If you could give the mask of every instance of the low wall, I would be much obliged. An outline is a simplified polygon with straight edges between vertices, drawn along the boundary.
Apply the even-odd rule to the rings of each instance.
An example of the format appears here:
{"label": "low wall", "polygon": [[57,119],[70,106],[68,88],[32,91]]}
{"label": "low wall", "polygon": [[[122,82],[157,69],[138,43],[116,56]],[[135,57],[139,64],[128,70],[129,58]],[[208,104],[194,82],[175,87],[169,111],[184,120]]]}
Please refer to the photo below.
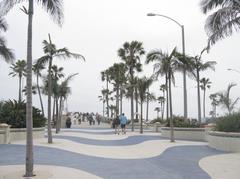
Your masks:
{"label": "low wall", "polygon": [[[12,142],[22,140],[26,140],[26,128],[10,128],[9,133],[6,133],[6,131],[0,129],[0,144],[2,143],[3,145],[3,143],[7,144]],[[44,136],[44,132],[45,128],[33,128],[33,139],[38,138],[43,138]]]}
{"label": "low wall", "polygon": [[208,132],[208,144],[209,146],[218,150],[230,152],[240,152],[240,133],[221,132],[216,131],[212,131]]}
{"label": "low wall", "polygon": [[[205,128],[180,128],[174,127],[174,135],[175,139],[189,140],[200,141],[207,141],[207,137]],[[161,130],[162,136],[165,137],[170,138],[170,128],[168,127],[162,127]]]}

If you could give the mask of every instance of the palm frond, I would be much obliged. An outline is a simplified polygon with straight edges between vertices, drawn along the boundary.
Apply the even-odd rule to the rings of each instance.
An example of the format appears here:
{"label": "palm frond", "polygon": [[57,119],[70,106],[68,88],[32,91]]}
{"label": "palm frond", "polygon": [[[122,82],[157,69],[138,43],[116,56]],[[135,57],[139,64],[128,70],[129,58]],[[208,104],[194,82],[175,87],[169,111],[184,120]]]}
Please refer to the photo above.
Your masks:
{"label": "palm frond", "polygon": [[63,22],[63,16],[64,18],[63,11],[63,0],[37,0],[38,3],[42,5],[42,7],[47,11],[45,12],[49,13],[51,17],[58,25],[62,26]]}
{"label": "palm frond", "polygon": [[2,0],[0,3],[0,17],[1,17],[7,14],[15,5],[24,1],[26,0]]}

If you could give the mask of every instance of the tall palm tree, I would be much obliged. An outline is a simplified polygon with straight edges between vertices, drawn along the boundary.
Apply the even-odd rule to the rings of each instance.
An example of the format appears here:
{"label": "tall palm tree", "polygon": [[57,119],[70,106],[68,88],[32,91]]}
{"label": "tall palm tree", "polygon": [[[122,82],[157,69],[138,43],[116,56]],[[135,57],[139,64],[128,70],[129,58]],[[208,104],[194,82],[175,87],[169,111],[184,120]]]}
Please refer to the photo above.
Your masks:
{"label": "tall palm tree", "polygon": [[203,91],[203,116],[205,120],[205,99],[206,89],[209,89],[211,86],[211,80],[210,82],[209,78],[202,78],[200,81],[200,87]]}
{"label": "tall palm tree", "polygon": [[162,84],[160,87],[160,91],[162,91],[162,96],[164,100],[161,100],[160,105],[162,101],[162,120],[164,116],[165,107],[166,99],[169,97],[166,97],[165,92],[169,91],[167,89],[167,88],[166,84]]}
{"label": "tall palm tree", "polygon": [[157,113],[157,118],[159,118],[159,112],[161,111],[160,107],[155,107],[154,111],[158,112]]}
{"label": "tall palm tree", "polygon": [[82,56],[82,55],[70,52],[65,46],[65,48],[57,49],[55,44],[52,43],[51,39],[50,34],[48,34],[49,38],[49,41],[45,40],[43,42],[43,50],[45,54],[45,55],[39,58],[38,60],[42,61],[42,63],[47,63],[48,61],[48,143],[52,143],[51,123],[51,104],[52,86],[52,80],[51,75],[52,63],[54,58],[61,58],[65,59],[70,58],[74,58],[78,59],[80,58],[84,60],[86,59]]}
{"label": "tall palm tree", "polygon": [[191,67],[191,72],[190,70],[191,76],[192,74],[194,78],[197,82],[197,86],[198,104],[198,122],[201,123],[201,106],[200,89],[200,72],[203,71],[210,69],[214,71],[215,69],[216,62],[215,61],[211,61],[203,62],[201,58],[202,58],[202,54],[208,49],[206,48],[205,48],[201,51],[200,55],[198,55],[192,58],[190,57],[186,57],[189,61],[189,63]]}
{"label": "tall palm tree", "polygon": [[[27,129],[26,152],[26,166],[25,177],[29,177],[33,176],[33,151],[32,130],[32,30],[33,18],[34,0],[29,0],[28,3],[28,11],[24,6],[23,9],[22,9],[28,17],[28,23],[27,44],[27,97],[26,118]],[[59,25],[62,25],[63,14],[62,1],[60,0],[36,0],[36,2],[42,6],[51,16]],[[2,0],[0,4],[1,10],[1,14],[0,16],[7,14],[14,6],[22,2],[22,0]]]}
{"label": "tall palm tree", "polygon": [[212,100],[211,104],[213,109],[212,108],[212,112],[211,110],[210,112],[213,118],[216,118],[217,114],[217,107],[219,104],[219,97],[218,93],[214,93],[209,96],[210,100]]}
{"label": "tall palm tree", "polygon": [[18,76],[19,80],[19,100],[17,101],[21,102],[22,100],[22,80],[23,76],[26,76],[26,61],[24,60],[18,60],[18,61],[10,66],[10,67],[12,71],[8,74],[14,77],[17,76]]}
{"label": "tall palm tree", "polygon": [[146,121],[148,121],[149,113],[149,103],[156,100],[156,98],[154,94],[154,93],[149,92],[149,88],[148,87],[146,94]]}
{"label": "tall palm tree", "polygon": [[[141,66],[140,59],[145,53],[145,51],[141,42],[135,41],[131,41],[133,42],[126,42],[122,45],[124,46],[118,50],[118,55],[124,62],[128,70],[129,80],[130,85],[133,85],[134,81],[134,75],[136,72],[137,71],[141,71]],[[132,131],[134,131],[134,90],[134,86],[131,86],[130,88],[131,100],[131,115]]]}
{"label": "tall palm tree", "polygon": [[35,73],[37,82],[37,89],[39,97],[41,108],[43,116],[45,116],[44,111],[44,109],[42,99],[40,88],[39,83],[39,77],[43,76],[42,75],[41,71],[45,69],[44,65],[41,63],[39,62],[41,61],[36,61],[34,65],[33,66],[33,72]]}
{"label": "tall palm tree", "polygon": [[[8,63],[10,62],[14,62],[13,61],[15,57],[14,56],[14,54],[11,49],[7,48],[6,46],[6,42],[3,36],[0,36],[0,57]],[[8,27],[6,22],[5,19],[0,16],[0,32],[2,31],[6,32],[4,31],[7,31],[7,27]]]}
{"label": "tall palm tree", "polygon": [[164,88],[166,92],[166,119],[170,118],[169,117],[169,96],[168,91],[169,93],[168,86],[168,64],[167,60],[163,60],[166,59],[166,54],[165,54],[161,51],[163,50],[152,50],[147,54],[146,61],[145,63],[148,64],[151,62],[155,62],[153,69],[154,71],[154,75],[157,79],[160,76],[165,76],[165,84]]}
{"label": "tall palm tree", "polygon": [[105,116],[105,101],[106,103],[105,98],[103,94],[100,96],[98,96],[99,100],[102,101],[103,105],[102,103],[103,107],[103,112],[102,110],[103,114],[102,112],[104,118]]}
{"label": "tall palm tree", "polygon": [[228,111],[229,116],[231,114],[240,98],[239,97],[234,100],[233,101],[230,97],[230,92],[233,87],[237,85],[238,84],[232,83],[231,82],[228,86],[226,91],[218,93],[217,94],[219,97],[219,104],[223,106],[222,107],[226,108]]}
{"label": "tall palm tree", "polygon": [[112,83],[114,85],[114,89],[116,92],[116,96],[115,94],[116,100],[116,116],[120,115],[119,114],[120,98],[120,91],[123,86],[126,82],[126,78],[125,74],[127,70],[125,65],[122,63],[114,63],[113,66],[109,67],[108,70],[109,79]]}
{"label": "tall palm tree", "polygon": [[105,92],[106,96],[105,94],[106,99],[106,103],[107,107],[106,106],[107,110],[107,116],[109,119],[109,91],[110,93],[109,88],[109,80],[110,82],[109,75],[109,71],[107,70],[103,71],[101,73],[101,79],[102,81],[106,81],[106,92],[105,90],[106,94]]}
{"label": "tall palm tree", "polygon": [[205,26],[206,31],[209,38],[209,45],[212,45],[216,43],[216,41],[217,41],[226,37],[232,35],[233,31],[238,31],[240,27],[240,16],[239,18],[240,12],[240,5],[239,0],[201,0],[200,6],[203,13],[206,14],[210,12],[215,9],[215,11],[210,15],[208,17],[206,21]]}
{"label": "tall palm tree", "polygon": [[158,102],[159,103],[160,103],[161,119],[162,118],[163,120],[164,114],[164,109],[165,97],[163,96],[161,96],[157,98]]}
{"label": "tall palm tree", "polygon": [[153,82],[153,79],[151,78],[144,77],[139,79],[138,79],[137,83],[137,87],[140,101],[140,133],[143,133],[143,102],[146,100],[147,96],[147,91],[149,87]]}

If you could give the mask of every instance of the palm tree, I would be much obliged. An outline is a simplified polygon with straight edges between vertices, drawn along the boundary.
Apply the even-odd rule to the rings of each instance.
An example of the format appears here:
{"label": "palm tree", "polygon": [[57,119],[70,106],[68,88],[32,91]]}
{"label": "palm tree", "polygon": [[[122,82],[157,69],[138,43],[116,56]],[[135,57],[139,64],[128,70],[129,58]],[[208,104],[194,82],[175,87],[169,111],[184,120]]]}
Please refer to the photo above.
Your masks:
{"label": "palm tree", "polygon": [[22,100],[22,80],[23,76],[26,76],[26,61],[24,60],[18,60],[16,63],[11,65],[10,67],[12,71],[12,72],[9,73],[9,75],[11,75],[13,77],[18,76],[19,80],[19,100],[17,101],[21,102]]}
{"label": "palm tree", "polygon": [[197,86],[198,102],[198,122],[201,123],[201,106],[200,89],[200,72],[208,69],[215,70],[216,61],[208,61],[204,63],[201,59],[203,52],[204,52],[208,49],[206,48],[205,48],[201,51],[200,55],[198,55],[192,58],[190,57],[186,57],[189,61],[191,68],[190,72],[191,74],[197,82]]}
{"label": "palm tree", "polygon": [[163,120],[164,114],[164,109],[165,97],[163,96],[159,96],[161,97],[158,97],[157,101],[158,99],[158,103],[160,103],[161,119],[162,118]]}
{"label": "palm tree", "polygon": [[105,117],[105,102],[106,102],[103,94],[100,96],[98,96],[99,100],[102,101],[103,105],[102,103],[103,107],[103,117]]}
{"label": "palm tree", "polygon": [[44,109],[42,99],[40,88],[39,83],[39,77],[40,77],[42,76],[41,71],[45,69],[44,65],[38,61],[37,60],[33,66],[33,72],[35,73],[37,80],[36,78],[37,82],[37,89],[39,97],[41,108],[43,116],[45,116],[44,113]]}
{"label": "palm tree", "polygon": [[70,58],[75,58],[77,59],[82,58],[84,61],[85,59],[82,55],[70,52],[65,46],[65,48],[57,49],[55,44],[52,43],[51,39],[50,34],[48,34],[49,38],[49,42],[46,40],[43,41],[43,48],[45,55],[38,59],[39,60],[43,62],[41,63],[46,63],[48,62],[48,102],[48,143],[52,143],[51,123],[51,104],[52,86],[52,80],[51,76],[52,62],[54,58],[65,58],[63,59]]}
{"label": "palm tree", "polygon": [[219,101],[218,97],[219,99],[218,93],[214,93],[209,96],[210,100],[212,100],[211,104],[213,108],[211,112],[210,110],[210,116],[211,114],[213,118],[216,118],[217,112],[216,108],[217,109],[216,107],[219,105]]}
{"label": "palm tree", "polygon": [[238,84],[232,83],[231,82],[228,86],[226,91],[218,93],[217,94],[219,97],[219,104],[223,106],[222,107],[226,108],[228,111],[229,116],[232,112],[235,106],[240,98],[239,97],[234,100],[234,101],[230,98],[230,94],[231,88],[237,85]]}
{"label": "palm tree", "polygon": [[[63,101],[67,99],[67,98],[71,93],[71,88],[69,87],[69,83],[73,78],[74,76],[78,75],[78,73],[74,73],[76,74],[69,75],[66,79],[62,81],[60,85],[58,85],[58,89],[57,92],[58,90],[57,98],[59,98],[59,106],[55,106],[60,110],[57,110],[56,115],[57,117],[56,130],[57,134],[59,132],[61,128],[61,124],[62,112]],[[55,104],[58,105],[58,103]]]}
{"label": "palm tree", "polygon": [[[2,57],[4,61],[5,60],[7,63],[12,62],[13,62],[14,58],[15,58],[13,53],[12,50],[6,47],[6,42],[4,38],[5,37],[0,36],[0,57]],[[7,29],[7,24],[5,20],[0,15],[0,32],[3,31],[5,32]]]}
{"label": "palm tree", "polygon": [[154,111],[158,112],[157,113],[157,118],[159,118],[159,112],[161,111],[160,107],[155,107]]}
{"label": "palm tree", "polygon": [[206,21],[205,27],[207,34],[209,38],[209,45],[212,45],[216,43],[216,41],[217,41],[226,37],[232,35],[232,34],[234,30],[238,31],[240,27],[240,17],[239,19],[240,11],[240,4],[238,0],[202,0],[200,4],[202,12],[206,14],[214,9],[217,9],[210,15],[209,15]]}
{"label": "palm tree", "polygon": [[138,79],[137,83],[137,87],[140,101],[140,133],[143,133],[143,125],[142,127],[143,121],[143,102],[146,100],[147,96],[147,91],[149,87],[153,82],[153,79],[151,78],[144,77],[139,79]]}
{"label": "palm tree", "polygon": [[126,78],[125,74],[127,70],[125,65],[122,63],[114,63],[113,66],[109,67],[107,71],[108,71],[109,80],[111,81],[114,86],[114,90],[116,91],[116,96],[115,94],[116,100],[116,116],[120,115],[119,114],[119,111],[120,91],[123,86],[126,82]]}
{"label": "palm tree", "polygon": [[165,84],[164,89],[166,92],[166,119],[170,118],[169,117],[169,105],[168,82],[168,65],[167,60],[163,60],[165,59],[167,54],[165,54],[160,50],[154,50],[152,51],[151,51],[147,54],[146,61],[145,63],[148,64],[151,62],[155,62],[153,69],[154,71],[154,75],[157,79],[158,78],[160,74],[160,76],[164,76],[165,74]]}
{"label": "palm tree", "polygon": [[[133,85],[134,79],[134,75],[136,71],[141,71],[141,66],[140,59],[145,53],[145,51],[141,42],[135,41],[131,41],[133,42],[126,42],[122,45],[124,46],[118,50],[118,55],[124,62],[128,70],[129,76],[129,81],[130,85]],[[130,88],[131,100],[131,115],[132,131],[134,131],[134,99],[133,101],[134,95],[133,96],[134,90],[134,86],[131,86]]]}
{"label": "palm tree", "polygon": [[106,96],[105,94],[106,99],[106,103],[107,107],[106,106],[107,110],[107,116],[109,119],[109,80],[110,82],[109,77],[109,71],[107,70],[101,72],[101,77],[102,81],[106,81],[106,92],[105,90],[106,94],[105,92]]}
{"label": "palm tree", "polygon": [[208,87],[208,90],[211,86],[211,83],[209,79],[210,78],[202,78],[200,81],[200,87],[203,91],[203,116],[205,120],[205,98],[206,90]]}
{"label": "palm tree", "polygon": [[146,121],[148,121],[149,111],[149,102],[157,100],[156,99],[156,98],[154,94],[155,93],[151,93],[150,94],[149,89],[148,87],[146,94]]}
{"label": "palm tree", "polygon": [[[28,10],[24,7],[22,9],[28,17],[28,23],[27,44],[27,105],[26,110],[27,138],[26,142],[27,146],[26,153],[26,166],[25,177],[29,177],[33,176],[33,151],[32,130],[32,32],[34,1],[32,0],[28,1],[29,5]],[[42,6],[53,18],[60,26],[62,23],[63,16],[62,5],[62,1],[60,0],[37,0],[38,4],[42,5]],[[15,5],[20,3],[23,1],[15,0],[2,0],[0,4],[1,10],[0,9],[1,14],[0,16],[7,14]]]}
{"label": "palm tree", "polygon": [[[162,120],[164,116],[165,107],[166,99],[169,98],[165,96],[165,90],[167,92],[168,91],[166,85],[167,84],[162,84],[160,87],[160,91],[162,91],[162,96],[164,100],[160,100],[159,103],[160,101],[160,105],[162,101]],[[166,119],[168,116],[167,114],[167,116]]]}

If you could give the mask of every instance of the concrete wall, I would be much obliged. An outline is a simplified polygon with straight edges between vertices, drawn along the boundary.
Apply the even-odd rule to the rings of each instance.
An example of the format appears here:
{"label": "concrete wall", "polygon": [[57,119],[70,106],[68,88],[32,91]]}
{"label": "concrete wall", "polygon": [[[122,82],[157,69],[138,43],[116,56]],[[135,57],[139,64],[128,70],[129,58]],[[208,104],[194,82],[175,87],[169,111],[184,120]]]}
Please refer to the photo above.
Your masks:
{"label": "concrete wall", "polygon": [[[174,129],[174,133],[175,139],[189,140],[198,141],[207,141],[207,136],[205,130],[205,128],[179,128],[175,127]],[[168,127],[162,127],[161,130],[162,136],[165,137],[170,138],[170,128]]]}
{"label": "concrete wall", "polygon": [[240,133],[237,133],[223,132],[212,131],[208,133],[208,144],[209,146],[218,150],[230,152],[240,152]]}
{"label": "concrete wall", "polygon": [[[26,129],[24,128],[18,128],[20,129],[14,128],[10,128],[9,133],[5,133],[7,132],[1,129],[0,130],[0,144],[6,143],[4,144],[6,144],[16,141],[22,140],[26,140]],[[44,136],[44,132],[45,128],[34,128],[33,131],[33,139],[38,138],[43,138]]]}

